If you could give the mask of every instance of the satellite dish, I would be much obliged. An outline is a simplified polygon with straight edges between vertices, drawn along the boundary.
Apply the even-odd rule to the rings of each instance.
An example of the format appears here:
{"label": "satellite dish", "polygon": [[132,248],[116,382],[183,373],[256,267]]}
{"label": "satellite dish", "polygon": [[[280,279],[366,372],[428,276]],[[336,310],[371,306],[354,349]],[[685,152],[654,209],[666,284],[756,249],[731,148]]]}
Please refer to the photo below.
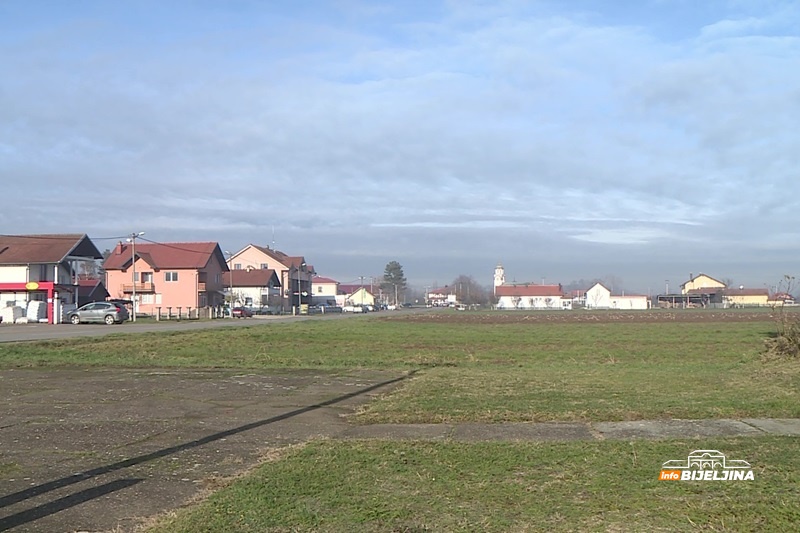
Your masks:
{"label": "satellite dish", "polygon": [[743,290],[744,288],[743,284],[742,286],[741,284],[739,287],[740,290]]}

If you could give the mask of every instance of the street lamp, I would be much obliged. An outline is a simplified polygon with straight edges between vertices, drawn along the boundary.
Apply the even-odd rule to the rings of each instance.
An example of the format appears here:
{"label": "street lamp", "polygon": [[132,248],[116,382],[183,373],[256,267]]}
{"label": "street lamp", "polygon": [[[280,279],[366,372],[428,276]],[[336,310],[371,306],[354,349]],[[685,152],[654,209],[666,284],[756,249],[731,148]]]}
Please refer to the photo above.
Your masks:
{"label": "street lamp", "polygon": [[132,248],[132,283],[133,281],[132,290],[132,313],[131,317],[133,322],[137,321],[136,320],[136,273],[135,264],[136,260],[135,253],[135,242],[136,238],[141,236],[146,233],[142,231],[137,233],[135,232],[131,233],[127,241],[132,243]]}
{"label": "street lamp", "polygon": [[229,278],[230,292],[229,296],[230,306],[229,304],[230,310],[230,318],[233,318],[233,281],[232,277],[233,273],[232,264],[232,254],[229,250],[224,252],[228,256],[229,266]]}
{"label": "street lamp", "polygon": [[297,269],[297,277],[298,303],[296,315],[300,316],[301,308],[301,297],[302,293],[301,288],[301,283],[300,272],[302,267],[306,266],[306,262],[301,262]]}

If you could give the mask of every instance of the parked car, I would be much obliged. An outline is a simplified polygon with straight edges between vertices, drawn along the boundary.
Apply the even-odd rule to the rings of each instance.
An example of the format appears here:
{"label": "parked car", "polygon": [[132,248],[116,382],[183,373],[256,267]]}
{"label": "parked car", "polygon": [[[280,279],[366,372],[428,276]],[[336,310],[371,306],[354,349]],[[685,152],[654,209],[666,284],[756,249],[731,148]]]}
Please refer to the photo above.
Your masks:
{"label": "parked car", "polygon": [[344,313],[364,313],[365,311],[363,307],[359,305],[357,306],[350,305],[342,307],[342,311]]}
{"label": "parked car", "polygon": [[236,307],[232,309],[232,316],[235,318],[249,318],[253,317],[253,312],[249,309],[245,307]]}
{"label": "parked car", "polygon": [[90,322],[104,323],[109,325],[117,323],[118,324],[128,320],[129,314],[126,308],[122,304],[114,302],[94,302],[85,305],[69,313],[68,318],[69,322],[76,325],[81,323]]}

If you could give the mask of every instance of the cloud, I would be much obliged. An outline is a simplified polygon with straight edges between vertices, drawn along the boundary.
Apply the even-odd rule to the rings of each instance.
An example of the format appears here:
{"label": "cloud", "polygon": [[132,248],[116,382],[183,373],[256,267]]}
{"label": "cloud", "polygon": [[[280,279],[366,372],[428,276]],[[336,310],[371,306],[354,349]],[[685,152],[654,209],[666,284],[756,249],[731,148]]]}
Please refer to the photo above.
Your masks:
{"label": "cloud", "polygon": [[[799,222],[795,176],[800,160],[800,75],[794,67],[798,53],[797,10],[780,3],[760,9],[714,4],[689,37],[666,38],[657,21],[613,11],[569,10],[560,3],[496,2],[373,4],[368,13],[350,1],[308,10],[255,3],[158,5],[156,21],[137,26],[143,14],[97,4],[36,20],[23,7],[14,12],[26,22],[0,39],[0,60],[14,76],[0,76],[0,169],[6,177],[2,194],[15,206],[31,199],[51,212],[28,225],[16,207],[0,221],[12,232],[49,231],[68,221],[77,230],[106,234],[151,226],[167,241],[175,235],[243,243],[268,239],[274,226],[289,252],[333,257],[359,237],[362,249],[421,258],[436,253],[441,241],[456,249],[451,254],[491,262],[517,254],[520,241],[543,242],[566,260],[580,256],[579,248],[632,243],[642,249],[641,262],[664,253],[655,245],[667,239],[694,251],[700,234],[708,247],[754,247],[767,234],[773,251],[795,238],[782,228]],[[110,224],[92,216],[74,218],[111,208],[126,213]]]}

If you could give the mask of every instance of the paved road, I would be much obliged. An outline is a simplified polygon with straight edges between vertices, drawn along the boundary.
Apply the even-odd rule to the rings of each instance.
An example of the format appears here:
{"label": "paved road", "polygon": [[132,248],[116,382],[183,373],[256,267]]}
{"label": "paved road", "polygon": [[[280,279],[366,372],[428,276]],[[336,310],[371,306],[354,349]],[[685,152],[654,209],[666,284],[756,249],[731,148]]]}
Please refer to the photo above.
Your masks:
{"label": "paved road", "polygon": [[104,324],[82,324],[77,326],[69,324],[40,324],[0,325],[0,342],[20,342],[107,335],[114,333],[139,333],[178,330],[190,330],[237,326],[238,327],[252,327],[277,322],[309,320],[363,319],[372,317],[387,316],[403,313],[425,312],[426,308],[412,308],[398,311],[363,314],[337,314],[302,316],[283,315],[279,316],[260,316],[249,319],[235,319],[166,321],[156,322],[148,320],[109,326]]}
{"label": "paved road", "polygon": [[168,321],[154,322],[149,320],[110,326],[103,324],[82,324],[77,326],[69,324],[38,324],[0,325],[0,342],[32,341],[106,335],[114,333],[152,332],[174,330],[189,330],[236,326],[250,326],[263,325],[272,321],[305,320],[310,317],[276,316],[270,317],[247,319],[227,319],[195,321]]}

